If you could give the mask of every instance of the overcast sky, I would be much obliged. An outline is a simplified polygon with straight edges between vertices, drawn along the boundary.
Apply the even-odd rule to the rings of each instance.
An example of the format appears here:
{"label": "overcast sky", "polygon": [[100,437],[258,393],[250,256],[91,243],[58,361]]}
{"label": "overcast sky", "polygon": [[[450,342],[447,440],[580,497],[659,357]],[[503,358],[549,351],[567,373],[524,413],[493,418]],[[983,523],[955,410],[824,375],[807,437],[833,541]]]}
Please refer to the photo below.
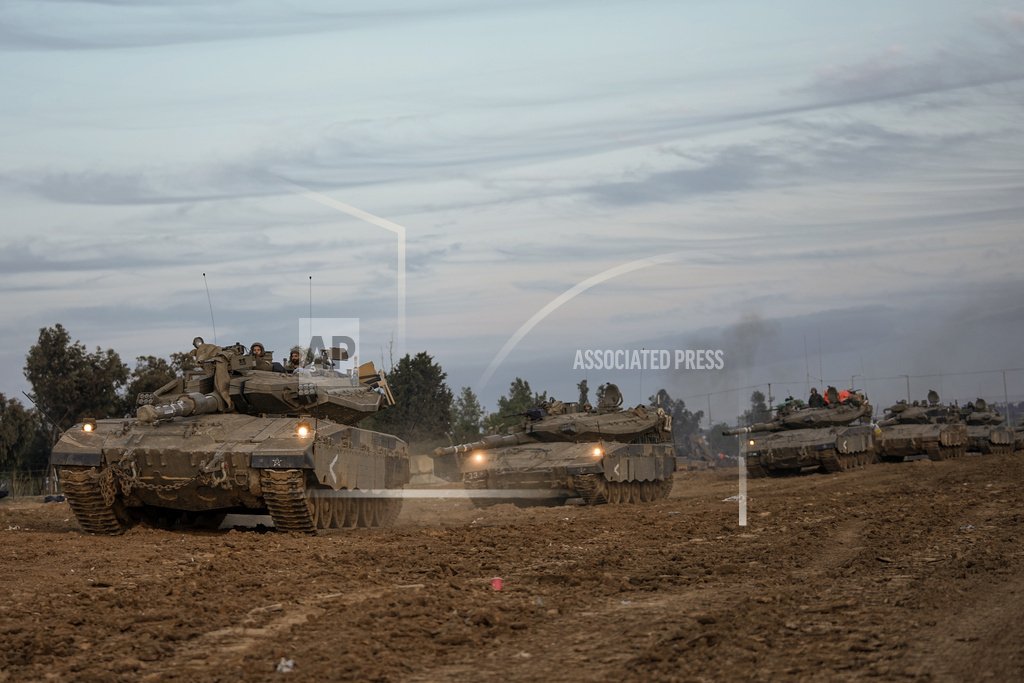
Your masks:
{"label": "overcast sky", "polygon": [[[907,395],[903,375],[936,375],[912,380],[915,399],[938,382],[947,398],[1003,396],[1002,369],[1024,368],[1024,2],[703,2],[378,2],[362,10],[337,2],[7,2],[0,4],[0,306],[0,393],[20,397],[24,359],[40,328],[60,322],[88,347],[114,348],[126,360],[187,349],[194,334],[213,337],[206,274],[220,343],[262,341],[281,355],[298,339],[298,317],[313,316],[360,318],[363,357],[375,358],[399,331],[398,253],[406,257],[406,351],[427,351],[447,369],[452,387],[472,386],[491,410],[516,375],[560,398],[573,399],[576,381],[617,381],[638,399],[661,387],[727,419],[744,406],[750,387],[769,382],[803,394],[809,378],[882,378],[866,384],[877,403]],[[702,348],[722,348],[727,367],[706,372],[573,370],[576,349]],[[397,233],[329,205],[328,200],[359,209],[405,229],[404,248]],[[1006,393],[1024,400],[1024,372],[1008,372]]]}

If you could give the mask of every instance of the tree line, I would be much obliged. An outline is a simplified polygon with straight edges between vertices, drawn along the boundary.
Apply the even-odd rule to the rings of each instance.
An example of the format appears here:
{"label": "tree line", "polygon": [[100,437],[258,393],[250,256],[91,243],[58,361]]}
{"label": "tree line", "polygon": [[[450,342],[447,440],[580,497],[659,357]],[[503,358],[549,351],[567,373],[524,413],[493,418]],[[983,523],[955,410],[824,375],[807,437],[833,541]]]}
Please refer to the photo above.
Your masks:
{"label": "tree line", "polygon": [[[132,369],[111,349],[90,351],[60,324],[40,330],[37,342],[30,347],[23,372],[32,389],[30,405],[0,393],[0,470],[14,469],[24,471],[45,469],[50,451],[62,432],[86,417],[122,417],[134,414],[138,393],[154,391],[178,376],[187,368],[188,352],[172,353],[169,358],[138,356]],[[535,392],[527,381],[517,377],[498,401],[498,411],[488,413],[470,387],[462,387],[456,396],[446,382],[447,373],[426,351],[400,358],[386,373],[396,404],[368,418],[361,426],[392,434],[423,448],[452,443],[466,443],[520,424],[520,415],[550,399],[546,391]],[[673,432],[678,456],[701,457],[700,438],[711,453],[735,454],[737,439],[720,435],[732,426],[722,423],[714,425],[706,436],[699,428],[704,412],[688,410],[683,400],[672,399],[664,388],[649,398],[650,404],[659,406],[673,417]],[[751,396],[751,409],[737,418],[741,425],[761,421],[771,414],[760,391]],[[577,404],[582,407],[590,402],[587,379],[578,384]],[[595,389],[595,403],[601,401],[607,384]]]}

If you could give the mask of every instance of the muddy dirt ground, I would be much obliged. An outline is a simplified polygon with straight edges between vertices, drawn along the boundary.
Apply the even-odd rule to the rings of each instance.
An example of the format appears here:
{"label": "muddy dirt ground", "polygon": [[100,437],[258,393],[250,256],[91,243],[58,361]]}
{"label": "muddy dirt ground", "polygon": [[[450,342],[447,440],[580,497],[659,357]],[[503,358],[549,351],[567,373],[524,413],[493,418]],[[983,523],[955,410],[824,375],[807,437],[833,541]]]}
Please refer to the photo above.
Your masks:
{"label": "muddy dirt ground", "polygon": [[[679,473],[670,499],[641,505],[518,509],[508,504],[478,511],[462,499],[407,500],[397,528],[328,531],[314,537],[286,535],[260,528],[200,531],[136,529],[119,538],[81,535],[66,503],[0,500],[0,680],[129,681],[348,680],[428,681],[731,680],[1024,680],[1024,546],[1022,542],[1024,459],[1020,454],[874,466],[837,475],[813,475],[750,481],[748,526],[738,527],[735,471]],[[491,578],[502,577],[503,590],[492,590]]]}

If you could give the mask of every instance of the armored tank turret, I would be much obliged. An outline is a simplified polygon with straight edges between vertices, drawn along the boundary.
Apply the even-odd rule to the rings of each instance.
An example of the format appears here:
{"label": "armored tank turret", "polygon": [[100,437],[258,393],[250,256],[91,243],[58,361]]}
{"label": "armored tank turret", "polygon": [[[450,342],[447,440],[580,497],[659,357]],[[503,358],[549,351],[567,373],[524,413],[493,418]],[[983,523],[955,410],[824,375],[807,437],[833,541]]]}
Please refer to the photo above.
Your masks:
{"label": "armored tank turret", "polygon": [[[876,461],[876,427],[869,424],[873,408],[865,397],[855,391],[838,392],[834,387],[829,387],[821,407],[811,407],[800,400],[791,398],[777,406],[774,420],[724,432],[724,435],[744,435],[743,449],[746,454],[747,472],[749,477],[779,476],[813,467],[824,473],[840,472],[854,467],[867,465]],[[855,421],[867,424],[854,425]]]}
{"label": "armored tank turret", "polygon": [[960,410],[961,417],[967,425],[968,451],[986,454],[1011,454],[1015,448],[1016,434],[1014,429],[1006,423],[1006,417],[995,410],[981,397],[969,404]]}
{"label": "armored tank turret", "polygon": [[400,489],[409,481],[408,445],[396,437],[354,427],[360,420],[393,403],[386,380],[368,363],[345,375],[333,369],[333,360],[344,359],[344,352],[325,353],[319,368],[301,368],[289,374],[266,353],[254,355],[240,344],[223,348],[194,339],[193,368],[151,394],[140,395],[136,418],[84,420],[64,433],[50,455],[79,526],[89,533],[117,534],[141,522],[156,525],[216,523],[229,513],[269,514],[278,530],[311,533],[318,529],[392,524],[401,509]]}
{"label": "armored tank turret", "polygon": [[462,480],[474,503],[480,507],[505,502],[521,505],[561,503],[570,498],[581,498],[587,504],[646,502],[666,497],[671,489],[675,460],[671,431],[671,417],[658,407],[644,406],[623,410],[621,393],[615,385],[607,385],[605,400],[595,411],[579,410],[558,401],[551,401],[523,414],[521,424],[507,433],[487,436],[476,442],[435,449],[434,456],[454,455],[459,458]]}
{"label": "armored tank turret", "polygon": [[879,455],[882,460],[889,462],[902,462],[904,457],[925,454],[933,461],[962,456],[966,450],[968,441],[967,429],[955,407],[942,405],[938,394],[932,390],[924,402],[909,404],[903,400],[886,409],[884,419],[878,423],[881,430]]}

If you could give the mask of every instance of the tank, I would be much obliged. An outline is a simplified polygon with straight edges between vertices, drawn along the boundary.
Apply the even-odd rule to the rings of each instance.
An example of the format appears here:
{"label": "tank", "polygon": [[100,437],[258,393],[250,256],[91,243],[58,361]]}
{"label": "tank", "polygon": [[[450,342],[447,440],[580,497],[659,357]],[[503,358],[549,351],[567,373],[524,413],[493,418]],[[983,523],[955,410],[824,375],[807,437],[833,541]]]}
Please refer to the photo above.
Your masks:
{"label": "tank", "polygon": [[1014,428],[1007,424],[1005,416],[995,410],[982,398],[978,398],[975,402],[969,403],[960,410],[961,417],[967,425],[968,451],[986,454],[1011,454],[1015,449],[1016,434]]}
{"label": "tank", "polygon": [[[823,473],[833,473],[876,462],[876,427],[870,423],[872,408],[866,397],[855,391],[838,392],[834,387],[829,387],[826,393],[827,403],[813,408],[799,399],[790,398],[776,407],[774,420],[723,432],[726,435],[742,435],[746,439],[742,446],[746,453],[747,475],[753,478],[790,474],[812,467]],[[857,421],[869,423],[853,425]]]}
{"label": "tank", "polygon": [[227,513],[269,514],[277,530],[312,534],[318,529],[391,524],[402,508],[400,490],[409,480],[408,446],[397,437],[358,428],[353,425],[393,402],[386,380],[368,362],[352,373],[336,372],[333,360],[344,359],[344,351],[324,352],[318,365],[287,372],[267,353],[257,358],[240,344],[223,348],[194,339],[193,368],[152,394],[140,394],[135,418],[85,420],[62,434],[50,457],[78,523],[86,533],[118,534],[141,522],[163,527],[179,524],[217,525]]}
{"label": "tank", "polygon": [[909,404],[903,400],[886,409],[884,419],[878,423],[881,430],[879,456],[885,462],[902,462],[905,457],[924,454],[934,461],[963,456],[968,442],[967,429],[955,407],[942,405],[938,393],[931,390],[926,401]]}
{"label": "tank", "polygon": [[522,506],[561,503],[571,498],[581,498],[586,505],[648,502],[668,497],[675,468],[675,458],[671,430],[671,417],[659,408],[650,405],[621,410],[622,397],[617,386],[608,384],[603,402],[594,410],[580,410],[558,401],[551,401],[521,415],[522,423],[509,433],[490,435],[476,442],[435,449],[433,456],[454,455],[458,458],[462,481],[474,504],[480,507],[506,502]]}

